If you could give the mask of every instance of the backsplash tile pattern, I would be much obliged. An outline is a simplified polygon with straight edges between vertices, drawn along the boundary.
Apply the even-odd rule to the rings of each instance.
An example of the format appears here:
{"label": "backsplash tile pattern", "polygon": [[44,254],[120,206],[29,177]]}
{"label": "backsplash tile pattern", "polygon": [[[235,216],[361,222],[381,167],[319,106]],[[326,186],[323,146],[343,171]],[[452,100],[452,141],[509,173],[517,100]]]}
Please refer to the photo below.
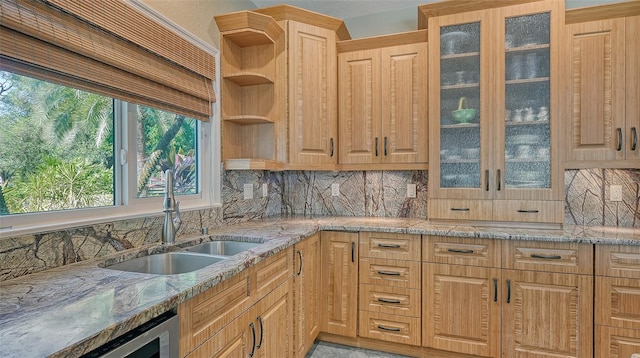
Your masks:
{"label": "backsplash tile pattern", "polygon": [[[600,226],[636,228],[640,227],[640,169],[583,169],[581,170],[565,170],[565,223],[569,224],[589,226]],[[622,185],[622,202],[609,202],[609,185]]]}
{"label": "backsplash tile pattern", "polygon": [[[225,224],[282,215],[316,216],[320,215],[427,218],[427,171],[368,171],[334,172],[295,171],[287,172],[249,171],[226,171],[223,180],[223,207],[182,213],[183,226],[178,233],[178,237],[198,235],[201,227],[215,228]],[[131,219],[43,233],[0,239],[0,281],[88,259],[107,255],[130,248],[141,246],[159,241],[163,216],[159,214],[151,217]],[[565,172],[566,210],[565,223],[577,225],[623,227],[640,227],[640,169],[592,169],[588,170],[570,170]],[[608,201],[608,187],[612,184],[623,185],[623,201],[618,203]],[[243,200],[243,183],[253,183],[254,200]],[[415,183],[417,187],[417,199],[406,198],[406,187],[407,183]],[[331,197],[331,186],[334,182],[339,183],[341,196]],[[269,188],[267,197],[262,197],[262,183],[267,183]]]}

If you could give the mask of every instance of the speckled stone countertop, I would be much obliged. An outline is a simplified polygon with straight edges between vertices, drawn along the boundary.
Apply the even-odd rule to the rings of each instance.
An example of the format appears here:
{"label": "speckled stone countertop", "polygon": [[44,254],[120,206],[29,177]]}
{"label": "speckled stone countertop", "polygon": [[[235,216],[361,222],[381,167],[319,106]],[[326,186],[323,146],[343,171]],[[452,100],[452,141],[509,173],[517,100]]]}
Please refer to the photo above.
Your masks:
{"label": "speckled stone countertop", "polygon": [[[246,222],[219,228],[205,236],[182,240],[173,245],[164,246],[159,244],[142,248],[131,249],[109,257],[86,261],[10,280],[0,283],[0,357],[77,357],[136,327],[243,270],[320,230],[361,231],[372,231],[521,240],[556,241],[619,245],[640,245],[640,230],[585,227],[566,227],[562,230],[533,230],[502,228],[435,225],[423,220],[409,219],[341,217],[323,217],[319,218],[293,218]],[[264,244],[215,264],[190,273],[166,276],[125,272],[101,268],[105,265],[152,253],[180,250],[185,247],[216,239],[228,239],[259,242]]]}

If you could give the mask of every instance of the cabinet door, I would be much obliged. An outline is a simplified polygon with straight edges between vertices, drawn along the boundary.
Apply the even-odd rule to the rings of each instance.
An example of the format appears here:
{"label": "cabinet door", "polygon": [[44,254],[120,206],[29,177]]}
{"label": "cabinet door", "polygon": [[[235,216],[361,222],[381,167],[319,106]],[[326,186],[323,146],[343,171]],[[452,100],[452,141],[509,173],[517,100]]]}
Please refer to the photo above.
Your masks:
{"label": "cabinet door", "polygon": [[503,330],[503,357],[533,356],[538,357],[590,357],[593,353],[593,276],[527,271],[503,270],[502,314]]}
{"label": "cabinet door", "polygon": [[640,16],[634,16],[632,17],[627,17],[625,23],[626,43],[626,67],[625,76],[627,81],[626,88],[626,129],[627,133],[626,148],[626,158],[632,166],[636,168],[640,167],[640,66],[640,44],[638,40],[638,33],[640,33]]}
{"label": "cabinet door", "polygon": [[319,306],[320,296],[320,281],[321,277],[320,266],[320,234],[316,234],[296,245],[296,269],[294,297],[295,315],[295,349],[296,357],[305,357],[306,353],[312,346],[319,332],[320,316]]}
{"label": "cabinet door", "polygon": [[382,138],[380,138],[381,103],[380,98],[380,49],[341,53],[338,58],[340,111],[339,119],[340,141],[339,151],[341,164],[352,164],[375,163],[379,162],[382,154]]}
{"label": "cabinet door", "polygon": [[422,43],[383,48],[380,50],[382,67],[381,72],[382,79],[381,94],[382,113],[381,118],[382,132],[379,139],[380,143],[380,156],[384,163],[426,163],[428,159],[427,106],[427,43]]}
{"label": "cabinet door", "polygon": [[563,74],[559,67],[559,54],[563,43],[562,32],[564,9],[561,1],[540,1],[500,9],[499,35],[489,47],[498,52],[498,60],[494,81],[500,84],[497,88],[494,104],[496,106],[492,120],[495,127],[495,140],[493,150],[495,157],[495,199],[543,200],[558,200],[564,196],[564,172],[561,166],[561,154],[557,149],[560,142],[558,138],[560,121],[559,114],[560,94],[559,87]]}
{"label": "cabinet door", "polygon": [[595,357],[620,358],[635,358],[640,357],[640,330],[635,330],[601,326],[596,326],[596,349]]}
{"label": "cabinet door", "polygon": [[249,310],[226,326],[217,333],[202,344],[195,350],[185,357],[192,358],[206,357],[229,358],[247,358],[251,352],[258,333],[255,326],[250,320],[254,310]]}
{"label": "cabinet door", "polygon": [[[567,46],[569,51],[568,60],[570,64],[569,71],[572,98],[570,102],[571,108],[570,135],[567,139],[570,161],[602,161],[624,159],[624,152],[617,150],[619,144],[622,150],[623,130],[625,126],[625,95],[624,91],[625,73],[625,42],[624,19],[611,19],[569,25]],[[621,138],[617,138],[619,128]]]}
{"label": "cabinet door", "polygon": [[489,184],[489,171],[492,166],[489,147],[493,141],[490,129],[491,104],[494,99],[490,97],[492,79],[489,67],[492,63],[491,50],[487,44],[497,41],[492,37],[491,28],[490,11],[484,11],[429,18],[429,52],[431,59],[428,64],[429,88],[429,140],[431,144],[429,158],[430,168],[429,191],[433,197],[444,199],[488,199],[492,196]]}
{"label": "cabinet door", "polygon": [[294,357],[293,350],[293,332],[292,328],[293,320],[293,281],[290,279],[260,301],[257,305],[257,309],[258,315],[254,322],[256,326],[257,335],[256,344],[256,356],[265,358],[280,357],[285,358]]}
{"label": "cabinet door", "polygon": [[321,331],[348,337],[356,337],[357,319],[358,258],[358,233],[324,231],[321,235],[321,249],[322,285],[321,289],[323,301],[321,305],[322,318]]}
{"label": "cabinet door", "polygon": [[497,286],[500,281],[500,269],[440,264],[431,264],[423,263],[423,270],[424,283],[423,288],[423,318],[423,346],[449,351],[487,357],[498,357],[500,353],[500,292]]}
{"label": "cabinet door", "polygon": [[337,157],[337,70],[336,37],[334,32],[326,29],[289,20],[289,135],[290,156],[289,160],[291,164],[335,164]]}

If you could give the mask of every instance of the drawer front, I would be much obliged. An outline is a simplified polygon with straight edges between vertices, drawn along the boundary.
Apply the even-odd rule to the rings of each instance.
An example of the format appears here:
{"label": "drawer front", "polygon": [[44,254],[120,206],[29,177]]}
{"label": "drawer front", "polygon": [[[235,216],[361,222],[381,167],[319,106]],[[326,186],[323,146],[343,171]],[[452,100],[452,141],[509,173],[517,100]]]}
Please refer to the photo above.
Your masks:
{"label": "drawer front", "polygon": [[384,233],[360,232],[360,256],[365,257],[404,260],[417,261],[421,260],[421,235]]}
{"label": "drawer front", "polygon": [[425,236],[423,243],[424,261],[438,263],[460,265],[466,265],[488,267],[501,267],[501,262],[500,241],[489,239],[463,238],[440,236]]}
{"label": "drawer front", "polygon": [[615,278],[596,276],[596,324],[640,330],[640,280],[627,278]]}
{"label": "drawer front", "polygon": [[543,223],[562,224],[564,221],[564,201],[546,201],[524,200],[495,200],[493,203],[493,221],[507,221],[528,222]]}
{"label": "drawer front", "polygon": [[359,279],[361,284],[367,284],[394,287],[400,287],[417,289],[420,288],[420,262],[414,261],[391,260],[368,258],[361,258],[359,262],[360,266],[359,271]]}
{"label": "drawer front", "polygon": [[254,271],[255,275],[255,298],[258,300],[263,297],[288,279],[293,276],[293,247],[290,247],[275,255],[257,264]]}
{"label": "drawer front", "polygon": [[390,315],[381,313],[375,313],[361,310],[359,324],[359,335],[362,337],[397,343],[419,346],[421,334],[420,331],[420,318]]}
{"label": "drawer front", "polygon": [[640,358],[640,330],[634,330],[600,326],[596,326],[596,336],[595,355],[596,357],[619,358]]}
{"label": "drawer front", "polygon": [[416,317],[420,317],[421,313],[421,290],[396,287],[374,286],[372,285],[360,284],[359,306],[360,310],[396,315]]}
{"label": "drawer front", "polygon": [[529,241],[507,240],[502,243],[503,251],[503,268],[510,269],[540,271],[565,273],[586,274],[593,275],[593,245],[587,244]]}
{"label": "drawer front", "polygon": [[492,200],[439,199],[431,199],[429,202],[429,219],[446,220],[483,220],[485,221],[492,220]]}
{"label": "drawer front", "polygon": [[606,245],[596,245],[596,274],[601,276],[624,277],[640,279],[640,246],[628,246]]}

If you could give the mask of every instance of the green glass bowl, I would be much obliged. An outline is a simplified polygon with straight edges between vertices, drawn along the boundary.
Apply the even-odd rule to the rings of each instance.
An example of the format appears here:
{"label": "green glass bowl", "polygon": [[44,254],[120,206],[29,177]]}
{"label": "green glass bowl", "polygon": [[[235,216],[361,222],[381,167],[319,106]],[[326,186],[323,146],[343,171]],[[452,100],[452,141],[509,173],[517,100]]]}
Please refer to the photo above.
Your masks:
{"label": "green glass bowl", "polygon": [[476,109],[459,109],[451,112],[452,119],[457,123],[463,124],[464,123],[470,123],[476,116]]}

